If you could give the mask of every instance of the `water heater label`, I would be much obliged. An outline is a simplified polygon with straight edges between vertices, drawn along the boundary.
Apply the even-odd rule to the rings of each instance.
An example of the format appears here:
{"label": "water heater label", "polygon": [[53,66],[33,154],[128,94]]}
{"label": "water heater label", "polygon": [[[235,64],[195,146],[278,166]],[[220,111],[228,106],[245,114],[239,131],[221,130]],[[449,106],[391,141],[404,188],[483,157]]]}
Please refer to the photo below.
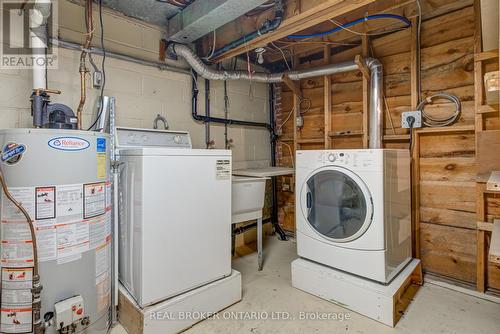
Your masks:
{"label": "water heater label", "polygon": [[96,141],[96,146],[97,152],[106,152],[106,139],[104,138],[99,137]]}
{"label": "water heater label", "polygon": [[59,150],[68,151],[79,151],[87,149],[91,145],[88,141],[82,138],[76,137],[57,137],[49,140],[48,145],[52,148]]}

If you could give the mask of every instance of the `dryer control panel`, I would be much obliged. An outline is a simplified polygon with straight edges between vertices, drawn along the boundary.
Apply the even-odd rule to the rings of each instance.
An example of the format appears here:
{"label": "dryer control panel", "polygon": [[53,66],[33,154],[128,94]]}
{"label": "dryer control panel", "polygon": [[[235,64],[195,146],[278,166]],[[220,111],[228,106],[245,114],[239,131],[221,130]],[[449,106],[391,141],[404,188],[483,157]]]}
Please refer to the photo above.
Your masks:
{"label": "dryer control panel", "polygon": [[327,164],[332,163],[336,165],[348,167],[366,167],[375,166],[377,159],[377,155],[373,154],[370,150],[363,151],[355,150],[344,150],[346,151],[338,150],[333,151],[325,151],[325,158],[324,162]]}

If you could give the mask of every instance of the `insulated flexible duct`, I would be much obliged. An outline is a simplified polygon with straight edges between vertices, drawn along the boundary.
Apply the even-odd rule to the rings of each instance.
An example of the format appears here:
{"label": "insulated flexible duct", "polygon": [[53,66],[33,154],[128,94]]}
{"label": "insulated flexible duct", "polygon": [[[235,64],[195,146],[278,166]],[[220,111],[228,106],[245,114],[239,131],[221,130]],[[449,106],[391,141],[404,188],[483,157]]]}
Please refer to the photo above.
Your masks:
{"label": "insulated flexible duct", "polygon": [[[260,72],[250,73],[246,71],[232,71],[218,70],[208,67],[187,45],[173,43],[168,46],[172,53],[185,59],[195,72],[204,78],[210,80],[251,80],[255,82],[267,83],[269,84],[282,82],[284,77],[287,76],[294,81],[320,76],[326,76],[334,74],[358,70],[358,66],[354,61],[348,61],[295,71],[289,71],[278,73],[268,73]],[[371,75],[371,84],[369,114],[369,134],[370,136],[369,147],[375,149],[382,147],[383,119],[383,70],[382,65],[377,59],[371,58],[365,58],[365,64],[369,68]]]}

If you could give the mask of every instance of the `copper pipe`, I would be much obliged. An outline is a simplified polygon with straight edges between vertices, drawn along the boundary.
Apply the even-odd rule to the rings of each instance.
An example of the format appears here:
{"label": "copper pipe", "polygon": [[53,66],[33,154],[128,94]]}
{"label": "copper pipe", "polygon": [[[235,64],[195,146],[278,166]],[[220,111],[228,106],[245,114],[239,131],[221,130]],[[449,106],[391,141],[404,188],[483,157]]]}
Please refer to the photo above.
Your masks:
{"label": "copper pipe", "polygon": [[80,57],[80,65],[79,69],[80,77],[81,88],[80,97],[80,101],[77,110],[77,128],[80,129],[82,128],[82,113],[83,109],[86,99],[86,88],[85,75],[87,71],[86,66],[86,59],[89,47],[90,48],[93,35],[93,23],[92,0],[86,0],[85,12],[86,22],[86,40],[82,47],[82,51]]}
{"label": "copper pipe", "polygon": [[38,255],[36,237],[34,222],[31,218],[28,213],[25,209],[11,194],[5,182],[4,178],[3,173],[0,168],[0,181],[3,191],[8,199],[15,205],[24,216],[29,226],[31,235],[33,252],[34,268],[34,273],[33,271],[34,276],[38,276]]}

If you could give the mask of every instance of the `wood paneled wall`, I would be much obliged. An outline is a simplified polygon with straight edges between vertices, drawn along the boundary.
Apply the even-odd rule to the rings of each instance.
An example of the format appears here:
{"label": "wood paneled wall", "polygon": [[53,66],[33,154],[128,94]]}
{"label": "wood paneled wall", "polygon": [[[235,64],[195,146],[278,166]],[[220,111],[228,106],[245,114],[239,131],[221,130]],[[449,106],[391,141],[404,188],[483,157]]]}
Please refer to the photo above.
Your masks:
{"label": "wood paneled wall", "polygon": [[[423,132],[418,135],[418,180],[419,186],[418,198],[420,205],[418,209],[420,246],[419,253],[426,271],[472,284],[476,281],[476,182],[474,118],[474,44],[475,24],[474,7],[470,4],[464,7],[447,12],[443,9],[438,16],[424,15],[421,33],[421,76],[422,97],[441,91],[457,94],[462,102],[462,114],[450,132]],[[331,76],[331,132],[330,143],[325,146],[324,77],[302,80],[300,86],[303,97],[311,100],[311,107],[304,115],[304,125],[297,134],[293,133],[293,117],[285,123],[278,147],[279,163],[288,166],[292,164],[289,146],[293,156],[295,149],[363,148],[363,88],[361,71]],[[370,37],[369,54],[381,61],[384,67],[384,91],[386,102],[384,146],[388,148],[408,148],[407,130],[401,128],[401,113],[412,109],[411,47],[412,33],[410,28],[380,37]],[[294,193],[286,189],[292,181],[282,178],[286,190],[279,192],[280,222],[285,229],[294,231]],[[362,45],[349,48],[332,48],[332,53],[327,61],[332,63],[352,59],[362,52]],[[279,124],[285,120],[293,106],[293,93],[283,84],[281,95],[281,108],[277,118]],[[293,66],[299,68],[322,65],[326,58],[303,56]],[[450,103],[439,103],[425,109],[434,115],[446,115],[455,107]],[[490,265],[488,286],[500,289],[500,268]],[[494,196],[488,199],[488,213],[490,218],[500,215],[500,198]],[[498,119],[494,118],[488,123],[492,128],[498,127]]]}

